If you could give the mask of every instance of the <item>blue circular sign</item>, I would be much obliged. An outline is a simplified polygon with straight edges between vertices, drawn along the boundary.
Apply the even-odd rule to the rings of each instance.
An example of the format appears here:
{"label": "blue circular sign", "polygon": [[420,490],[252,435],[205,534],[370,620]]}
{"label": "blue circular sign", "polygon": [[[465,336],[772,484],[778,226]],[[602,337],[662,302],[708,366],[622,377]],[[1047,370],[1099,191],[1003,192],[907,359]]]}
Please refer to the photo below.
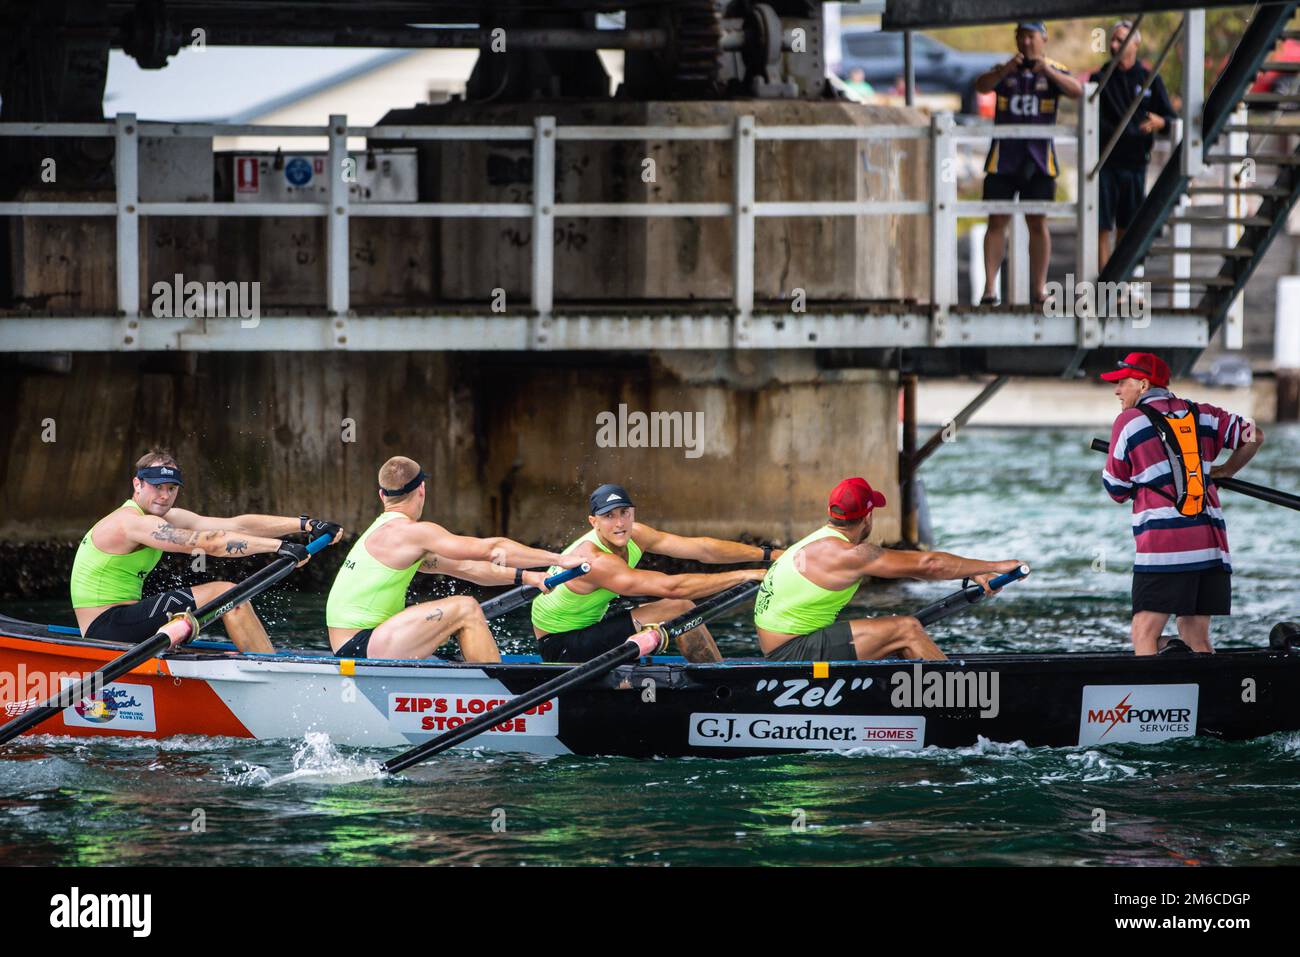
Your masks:
{"label": "blue circular sign", "polygon": [[308,183],[313,176],[311,162],[301,157],[296,157],[287,162],[284,172],[286,178],[291,185],[302,186]]}

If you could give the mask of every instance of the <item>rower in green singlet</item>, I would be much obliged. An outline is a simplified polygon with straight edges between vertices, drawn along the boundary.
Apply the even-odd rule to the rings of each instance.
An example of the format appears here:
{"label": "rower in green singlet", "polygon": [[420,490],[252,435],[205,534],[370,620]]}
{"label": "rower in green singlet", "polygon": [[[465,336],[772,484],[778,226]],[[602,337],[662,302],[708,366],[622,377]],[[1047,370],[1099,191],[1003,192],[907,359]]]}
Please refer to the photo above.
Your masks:
{"label": "rower in green singlet", "polygon": [[[252,514],[213,519],[174,506],[183,481],[180,466],[169,452],[154,448],[139,459],[133,470],[133,495],[111,513],[98,521],[84,536],[75,555],[70,582],[70,596],[80,630],[86,638],[135,644],[151,637],[172,615],[193,610],[233,587],[231,582],[219,581],[166,590],[144,597],[145,582],[165,551],[229,558],[270,552],[293,558],[301,564],[309,559],[304,545],[282,542],[277,536],[309,531],[314,537],[327,533],[336,541],[342,530],[337,524],[303,515],[294,518]],[[274,651],[250,603],[243,603],[221,617],[232,641],[241,651],[267,653]]]}
{"label": "rower in green singlet", "polygon": [[357,540],[339,570],[327,600],[326,617],[331,647],[338,657],[406,659],[426,658],[454,635],[458,639],[463,659],[472,662],[498,662],[501,656],[478,602],[468,596],[455,596],[406,606],[406,592],[416,573],[443,574],[485,585],[525,584],[545,591],[544,574],[523,569],[551,565],[573,567],[581,561],[542,549],[531,548],[504,537],[481,538],[457,535],[434,522],[420,521],[426,498],[426,474],[412,458],[396,456],[384,463],[378,474],[378,494],[384,510]]}
{"label": "rower in green singlet", "polygon": [[884,549],[866,541],[872,530],[874,509],[886,505],[885,496],[859,477],[840,482],[829,496],[828,523],[791,546],[769,569],[755,601],[754,620],[761,650],[768,659],[791,661],[824,661],[886,658],[941,659],[945,657],[913,616],[895,616],[837,621],[837,616],[867,577],[937,580],[969,578],[988,589],[988,579],[1022,565],[1020,561],[985,562],[943,552]]}
{"label": "rower in green singlet", "polygon": [[[591,563],[591,571],[533,600],[532,621],[542,655],[546,661],[584,662],[618,645],[649,624],[665,622],[688,612],[697,600],[743,582],[761,580],[764,569],[749,569],[707,574],[664,574],[636,568],[645,552],[715,564],[770,561],[773,549],[706,537],[684,537],[662,532],[636,521],[635,508],[625,488],[608,483],[597,488],[588,499],[590,531],[570,544],[563,553]],[[721,661],[721,656],[709,631],[702,625],[677,639],[683,655],[690,661]],[[645,596],[662,599],[606,616],[609,604],[618,596]]]}

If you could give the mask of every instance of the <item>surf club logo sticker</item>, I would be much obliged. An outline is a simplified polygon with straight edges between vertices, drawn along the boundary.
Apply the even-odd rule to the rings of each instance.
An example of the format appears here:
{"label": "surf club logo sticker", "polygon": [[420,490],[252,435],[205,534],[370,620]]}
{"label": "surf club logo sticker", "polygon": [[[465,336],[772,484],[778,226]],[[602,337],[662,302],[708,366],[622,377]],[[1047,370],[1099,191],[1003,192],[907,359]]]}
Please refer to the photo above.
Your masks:
{"label": "surf club logo sticker", "polygon": [[[400,733],[440,733],[457,727],[512,700],[509,694],[397,692],[388,696],[388,718],[390,727]],[[554,736],[558,734],[558,700],[550,699],[484,732],[488,735]]]}
{"label": "surf club logo sticker", "polygon": [[693,713],[690,719],[689,744],[700,747],[796,749],[805,750],[846,750],[866,748],[885,748],[920,749],[924,743],[925,718],[920,716],[895,716]]}
{"label": "surf club logo sticker", "polygon": [[[98,694],[87,697],[62,712],[65,726],[140,732],[156,732],[156,721],[152,688],[146,685],[111,683]],[[64,690],[73,683],[69,678],[61,682]]]}
{"label": "surf club logo sticker", "polygon": [[1079,745],[1102,744],[1114,742],[1154,742],[1195,735],[1196,729],[1199,688],[1197,684],[1167,684],[1163,685],[1125,685],[1085,686],[1083,690],[1079,737]]}

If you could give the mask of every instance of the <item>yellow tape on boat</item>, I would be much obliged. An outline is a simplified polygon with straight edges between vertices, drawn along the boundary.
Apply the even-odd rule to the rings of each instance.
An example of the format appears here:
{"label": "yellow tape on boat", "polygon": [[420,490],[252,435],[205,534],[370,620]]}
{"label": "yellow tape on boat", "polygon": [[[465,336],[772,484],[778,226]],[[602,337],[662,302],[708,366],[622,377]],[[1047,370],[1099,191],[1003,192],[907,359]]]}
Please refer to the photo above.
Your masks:
{"label": "yellow tape on boat", "polygon": [[354,659],[344,659],[339,662],[339,671],[341,675],[350,676],[355,675],[355,671],[356,663]]}
{"label": "yellow tape on boat", "polygon": [[818,679],[829,678],[829,663],[824,661],[813,662],[813,678]]}

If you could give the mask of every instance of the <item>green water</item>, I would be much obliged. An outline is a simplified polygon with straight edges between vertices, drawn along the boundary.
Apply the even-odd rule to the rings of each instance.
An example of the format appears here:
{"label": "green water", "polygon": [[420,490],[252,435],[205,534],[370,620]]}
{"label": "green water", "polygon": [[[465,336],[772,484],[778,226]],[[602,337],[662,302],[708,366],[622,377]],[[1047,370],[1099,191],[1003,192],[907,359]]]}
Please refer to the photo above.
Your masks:
{"label": "green water", "polygon": [[[473,753],[444,755],[396,780],[380,779],[374,770],[386,754],[338,747],[322,739],[251,744],[202,740],[87,744],[64,738],[25,742],[0,764],[0,863],[82,864],[601,863],[672,864],[1300,864],[1300,734],[1235,743],[1191,739],[1150,746],[1031,750],[1010,742],[966,749],[775,756],[740,760],[541,758]],[[948,651],[1114,650],[1125,647],[1131,546],[1127,508],[1114,505],[1099,488],[1100,456],[1082,450],[1090,433],[1079,431],[971,431],[938,452],[924,471],[939,547],[975,557],[1024,559],[1035,571],[1001,598],[933,628],[934,638]],[[1219,646],[1260,644],[1275,620],[1300,617],[1295,578],[1300,547],[1300,515],[1224,492],[1235,570],[1234,617],[1214,624]],[[281,594],[258,604],[279,646],[319,647],[322,602]],[[1300,429],[1273,427],[1265,448],[1243,477],[1285,489],[1300,489]],[[910,583],[864,588],[854,605],[877,613],[913,609],[952,589],[951,585]],[[754,654],[743,614],[714,628],[724,654]],[[18,617],[69,620],[57,605],[11,603],[0,610]],[[504,650],[530,651],[521,614],[502,623]]]}

